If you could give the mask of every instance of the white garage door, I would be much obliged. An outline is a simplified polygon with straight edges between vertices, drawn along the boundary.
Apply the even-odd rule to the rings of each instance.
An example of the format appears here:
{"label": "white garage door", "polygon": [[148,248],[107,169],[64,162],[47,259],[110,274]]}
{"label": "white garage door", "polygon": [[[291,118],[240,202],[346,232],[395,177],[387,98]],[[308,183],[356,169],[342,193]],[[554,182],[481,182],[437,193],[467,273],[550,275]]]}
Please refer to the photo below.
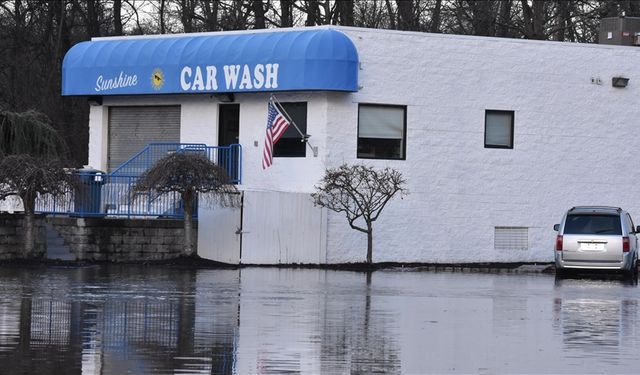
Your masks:
{"label": "white garage door", "polygon": [[108,155],[108,168],[110,173],[115,169],[145,147],[148,143],[157,142],[179,143],[180,137],[180,106],[128,106],[126,107],[109,107],[109,116]]}

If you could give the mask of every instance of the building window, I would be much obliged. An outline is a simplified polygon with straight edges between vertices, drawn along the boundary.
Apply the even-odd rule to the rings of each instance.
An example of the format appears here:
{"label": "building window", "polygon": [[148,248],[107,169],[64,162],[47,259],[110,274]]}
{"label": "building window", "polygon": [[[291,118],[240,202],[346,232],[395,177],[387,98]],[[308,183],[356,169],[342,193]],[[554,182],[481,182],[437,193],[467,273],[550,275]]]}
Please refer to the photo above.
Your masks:
{"label": "building window", "polygon": [[357,158],[391,159],[405,159],[406,129],[406,106],[360,104],[358,118],[358,133]]}
{"label": "building window", "polygon": [[494,250],[529,250],[528,231],[528,227],[495,227],[494,238]]}
{"label": "building window", "polygon": [[[301,141],[303,137],[302,137],[293,124],[291,124],[275,145],[273,153],[274,157],[306,157],[306,143]],[[305,135],[307,131],[307,102],[286,102],[284,103],[279,103],[284,111],[286,116],[293,120],[299,129]]]}
{"label": "building window", "polygon": [[514,129],[514,111],[486,110],[485,115],[485,148],[502,148],[513,149]]}

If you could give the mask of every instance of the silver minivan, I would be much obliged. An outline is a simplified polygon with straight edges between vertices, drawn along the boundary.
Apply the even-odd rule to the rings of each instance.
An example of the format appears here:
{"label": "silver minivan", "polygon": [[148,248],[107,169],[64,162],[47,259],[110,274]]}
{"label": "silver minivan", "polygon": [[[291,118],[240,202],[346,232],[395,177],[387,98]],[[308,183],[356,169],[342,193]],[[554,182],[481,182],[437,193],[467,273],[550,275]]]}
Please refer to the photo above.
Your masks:
{"label": "silver minivan", "polygon": [[586,269],[619,270],[627,276],[637,277],[637,262],[638,256],[637,235],[640,229],[635,227],[629,213],[617,207],[591,206],[572,207],[564,216],[560,224],[553,225],[557,233],[555,248],[555,262],[556,272],[560,274],[569,269]]}

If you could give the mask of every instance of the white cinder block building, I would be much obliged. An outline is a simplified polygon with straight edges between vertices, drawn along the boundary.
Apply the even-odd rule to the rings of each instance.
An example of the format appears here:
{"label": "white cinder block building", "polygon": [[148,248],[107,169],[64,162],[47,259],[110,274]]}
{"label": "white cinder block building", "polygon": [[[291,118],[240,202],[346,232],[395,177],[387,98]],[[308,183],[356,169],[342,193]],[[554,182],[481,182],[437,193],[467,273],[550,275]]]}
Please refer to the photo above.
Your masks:
{"label": "white cinder block building", "polygon": [[[366,235],[350,229],[343,215],[315,208],[309,196],[325,169],[349,162],[396,168],[405,175],[410,195],[392,200],[374,225],[374,262],[417,262],[440,263],[553,261],[553,224],[573,205],[616,205],[639,216],[637,153],[640,148],[638,99],[640,92],[640,50],[632,47],[577,44],[338,27],[311,28],[144,37],[101,38],[75,46],[66,56],[63,77],[63,95],[91,95],[89,164],[101,170],[113,170],[145,144],[154,141],[225,145],[236,142],[242,146],[241,176],[242,208],[234,210],[200,207],[198,251],[201,256],[225,262],[251,264],[362,262],[366,254]],[[273,93],[317,148],[317,157],[291,128],[276,145],[274,165],[264,171],[261,165],[269,96]]]}

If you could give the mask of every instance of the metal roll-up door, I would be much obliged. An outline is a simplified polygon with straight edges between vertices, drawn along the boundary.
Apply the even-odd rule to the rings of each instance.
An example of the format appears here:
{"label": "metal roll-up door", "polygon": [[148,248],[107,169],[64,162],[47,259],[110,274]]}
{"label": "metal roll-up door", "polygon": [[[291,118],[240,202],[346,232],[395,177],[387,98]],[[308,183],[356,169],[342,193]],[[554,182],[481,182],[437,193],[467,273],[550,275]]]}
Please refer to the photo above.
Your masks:
{"label": "metal roll-up door", "polygon": [[108,168],[110,173],[145,147],[148,143],[157,142],[179,143],[180,137],[180,106],[129,106],[125,107],[109,107],[108,161]]}

